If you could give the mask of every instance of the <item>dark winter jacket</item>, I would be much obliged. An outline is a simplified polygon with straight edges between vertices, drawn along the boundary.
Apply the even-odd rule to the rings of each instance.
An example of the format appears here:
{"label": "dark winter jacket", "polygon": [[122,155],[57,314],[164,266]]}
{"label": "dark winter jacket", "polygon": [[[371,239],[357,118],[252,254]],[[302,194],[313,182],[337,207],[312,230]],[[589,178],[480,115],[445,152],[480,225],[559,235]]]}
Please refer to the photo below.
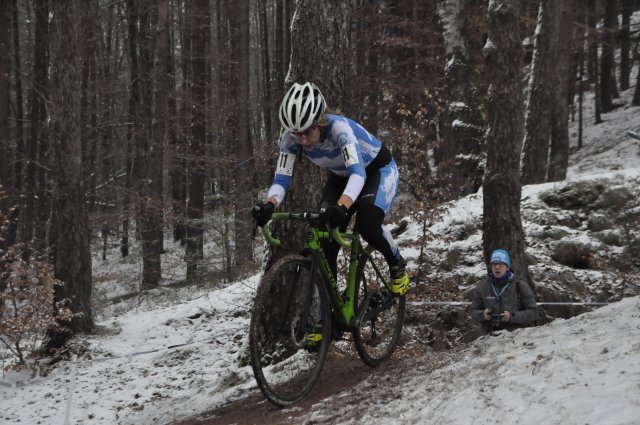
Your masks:
{"label": "dark winter jacket", "polygon": [[[496,279],[491,273],[477,284],[474,290],[471,307],[471,311],[472,319],[476,322],[484,325],[485,330],[489,330],[483,316],[483,309],[497,307],[499,312],[508,311],[511,313],[511,320],[507,323],[501,323],[500,328],[510,330],[528,325],[539,318],[538,308],[535,299],[535,295],[526,282],[518,281],[513,274],[509,271],[506,276],[501,279]],[[496,298],[496,294],[501,295]]]}

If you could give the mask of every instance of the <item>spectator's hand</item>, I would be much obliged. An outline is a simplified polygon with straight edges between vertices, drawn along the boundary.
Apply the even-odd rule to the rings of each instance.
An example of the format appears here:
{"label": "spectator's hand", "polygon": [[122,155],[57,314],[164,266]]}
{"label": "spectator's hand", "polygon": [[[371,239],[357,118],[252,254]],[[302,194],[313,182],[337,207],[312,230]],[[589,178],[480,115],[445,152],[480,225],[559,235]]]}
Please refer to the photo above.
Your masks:
{"label": "spectator's hand", "polygon": [[491,310],[492,309],[488,308],[483,311],[483,316],[484,320],[489,321],[491,320]]}
{"label": "spectator's hand", "polygon": [[328,224],[332,228],[338,227],[343,222],[347,215],[347,209],[345,206],[336,204],[331,206],[326,209],[321,213],[320,218],[321,222]]}
{"label": "spectator's hand", "polygon": [[256,205],[252,210],[252,215],[256,222],[259,227],[262,227],[269,222],[271,218],[275,208],[274,204],[270,202],[266,202],[261,205]]}
{"label": "spectator's hand", "polygon": [[505,311],[500,315],[501,317],[501,322],[510,322],[511,318],[511,314],[509,311]]}

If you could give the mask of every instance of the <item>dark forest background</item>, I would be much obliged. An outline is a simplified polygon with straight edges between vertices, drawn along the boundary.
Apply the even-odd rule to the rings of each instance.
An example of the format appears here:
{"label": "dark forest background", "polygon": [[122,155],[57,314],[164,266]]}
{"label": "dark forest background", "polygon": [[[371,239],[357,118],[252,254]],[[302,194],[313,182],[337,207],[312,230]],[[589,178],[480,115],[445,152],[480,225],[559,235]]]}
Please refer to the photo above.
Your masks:
{"label": "dark forest background", "polygon": [[[160,285],[165,241],[170,238],[183,244],[187,283],[216,276],[228,281],[257,272],[249,208],[261,199],[273,176],[279,127],[277,109],[284,91],[294,81],[313,81],[321,87],[330,107],[358,121],[390,147],[400,167],[403,194],[397,213],[422,218],[442,203],[485,188],[484,253],[498,245],[511,249],[521,276],[526,276],[519,208],[521,185],[565,179],[569,153],[568,121],[582,119],[583,91],[595,89],[596,117],[619,106],[618,91],[635,86],[634,105],[640,105],[640,86],[631,71],[638,61],[638,25],[631,25],[631,15],[640,8],[638,0],[374,0],[330,1],[297,0],[5,0],[0,3],[0,141],[1,292],[6,294],[17,275],[27,276],[29,267],[52,272],[32,275],[25,287],[52,282],[54,303],[64,303],[69,314],[50,329],[50,344],[61,345],[71,333],[91,330],[91,248],[101,244],[106,257],[108,240],[118,237],[121,256],[128,257],[133,242],[142,246],[142,291]],[[323,174],[302,162],[284,208],[314,209]],[[220,246],[219,261],[212,263],[203,254],[205,236]]]}

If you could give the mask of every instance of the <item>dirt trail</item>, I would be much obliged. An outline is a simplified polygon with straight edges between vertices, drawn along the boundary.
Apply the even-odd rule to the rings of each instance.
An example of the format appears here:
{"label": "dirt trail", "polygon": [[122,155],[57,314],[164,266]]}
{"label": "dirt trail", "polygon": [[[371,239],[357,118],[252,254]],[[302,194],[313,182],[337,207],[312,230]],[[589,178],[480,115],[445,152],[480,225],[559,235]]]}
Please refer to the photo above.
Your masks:
{"label": "dirt trail", "polygon": [[181,422],[174,425],[220,425],[239,424],[243,425],[260,424],[289,425],[306,423],[319,424],[329,424],[358,417],[361,412],[353,407],[370,405],[374,402],[389,402],[401,396],[400,390],[404,377],[418,373],[425,373],[450,361],[455,354],[454,352],[438,352],[419,350],[413,349],[399,349],[391,360],[375,368],[365,365],[355,353],[345,354],[332,349],[329,354],[320,377],[310,394],[300,403],[285,409],[279,409],[266,400],[259,390],[247,397]]}

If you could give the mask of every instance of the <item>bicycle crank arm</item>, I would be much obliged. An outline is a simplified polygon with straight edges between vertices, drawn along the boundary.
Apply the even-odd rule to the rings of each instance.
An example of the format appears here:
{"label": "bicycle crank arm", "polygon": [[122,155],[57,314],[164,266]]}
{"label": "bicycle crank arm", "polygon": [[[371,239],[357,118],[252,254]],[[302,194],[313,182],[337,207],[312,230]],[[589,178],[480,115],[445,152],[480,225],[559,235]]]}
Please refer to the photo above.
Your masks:
{"label": "bicycle crank arm", "polygon": [[381,305],[379,304],[375,306],[368,311],[366,311],[361,320],[367,321],[372,320],[377,318],[379,314],[393,307],[396,302],[396,298],[389,296]]}

